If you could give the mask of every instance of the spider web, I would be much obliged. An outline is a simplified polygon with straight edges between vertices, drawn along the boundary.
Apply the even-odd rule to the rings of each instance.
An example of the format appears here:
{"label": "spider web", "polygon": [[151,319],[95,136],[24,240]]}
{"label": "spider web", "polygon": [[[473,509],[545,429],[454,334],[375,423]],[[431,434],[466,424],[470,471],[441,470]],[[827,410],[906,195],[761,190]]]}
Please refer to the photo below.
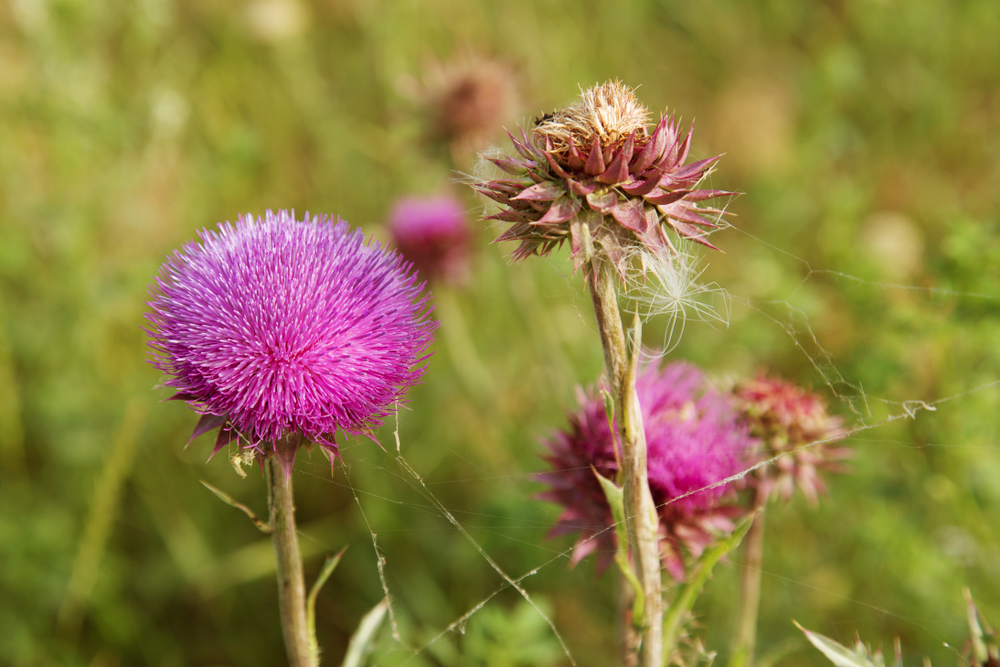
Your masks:
{"label": "spider web", "polygon": [[[443,638],[453,633],[464,634],[467,623],[506,591],[513,590],[530,605],[548,627],[570,665],[577,666],[578,660],[551,616],[532,596],[529,590],[530,579],[546,568],[567,563],[574,548],[551,551],[525,571],[509,572],[472,534],[469,529],[484,530],[472,523],[475,518],[496,518],[490,515],[450,508],[432,491],[429,484],[403,456],[398,420],[394,431],[396,450],[392,460],[396,469],[382,468],[415,491],[425,500],[422,504],[357,488],[351,480],[350,467],[345,468],[346,483],[370,535],[382,591],[387,601],[392,644],[388,652],[398,652],[407,657],[396,664],[407,664],[422,655]],[[378,539],[379,527],[369,520],[366,503],[376,500],[400,505],[439,516],[448,528],[469,544],[483,561],[502,580],[499,585],[428,638],[418,642],[406,637],[397,620],[396,597],[386,571],[392,564],[393,554],[385,552]],[[852,289],[898,290],[955,300],[972,299],[996,302],[1000,299],[993,295],[870,280],[835,270],[814,267],[810,262],[739,230],[755,242],[804,267],[804,276],[790,293],[779,299],[759,299],[728,293],[722,295],[728,306],[741,307],[763,318],[770,326],[783,333],[802,359],[811,367],[819,379],[856,419],[848,430],[846,439],[852,439],[897,421],[915,419],[923,412],[933,413],[942,405],[960,400],[1000,385],[1000,378],[934,400],[915,398],[893,399],[868,395],[860,383],[851,381],[842,374],[812,326],[806,310],[793,304],[801,288],[819,275],[850,283]],[[764,567],[763,575],[842,599],[851,604],[890,616],[917,628],[959,655],[959,650],[951,647],[923,620],[770,571]],[[713,485],[692,491],[683,497],[740,480],[761,467],[775,465],[780,457],[823,444],[815,441],[776,457],[756,463]],[[683,328],[685,309],[681,307],[669,313],[664,349],[676,345],[674,338]],[[492,476],[486,470],[481,477],[436,481],[432,484],[455,483],[489,483],[501,479],[532,478],[534,473],[508,476]],[[692,319],[717,325],[724,321],[695,303]],[[577,305],[584,311],[590,306],[579,296]],[[321,473],[313,475],[300,469],[296,473],[323,478]],[[731,555],[726,560],[742,567]],[[513,517],[503,517],[509,521],[519,521]],[[594,330],[594,345],[599,340]]]}

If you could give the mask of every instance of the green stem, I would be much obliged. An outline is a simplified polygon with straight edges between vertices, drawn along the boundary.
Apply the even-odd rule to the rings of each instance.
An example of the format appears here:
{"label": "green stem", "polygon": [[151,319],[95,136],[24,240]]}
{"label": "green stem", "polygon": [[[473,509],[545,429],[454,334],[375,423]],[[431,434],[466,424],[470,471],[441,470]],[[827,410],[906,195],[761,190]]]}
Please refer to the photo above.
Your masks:
{"label": "green stem", "polygon": [[469,391],[479,400],[486,400],[493,396],[494,390],[491,374],[484,364],[477,351],[459,303],[451,289],[445,285],[434,289],[434,295],[436,308],[435,314],[441,324],[440,332],[460,379]]}
{"label": "green stem", "polygon": [[147,414],[148,407],[144,400],[133,398],[126,408],[122,423],[115,438],[113,446],[93,493],[87,519],[72,568],[68,588],[57,618],[57,628],[67,639],[75,640],[80,630],[83,612],[96,583],[102,561],[115,526],[115,521],[121,505],[123,487],[132,472],[136,446],[140,428]]}
{"label": "green stem", "polygon": [[267,458],[264,465],[269,493],[270,524],[273,528],[272,539],[275,551],[279,607],[283,633],[290,667],[319,667],[318,655],[311,649],[306,607],[306,597],[302,564],[298,543],[294,511],[294,504],[291,474],[272,455]]}
{"label": "green stem", "polygon": [[729,667],[753,667],[756,636],[761,590],[761,582],[763,555],[765,515],[765,507],[761,504],[744,541],[743,550],[739,618],[733,651],[730,658]]}
{"label": "green stem", "polygon": [[608,266],[589,247],[587,276],[602,342],[622,451],[621,465],[626,525],[637,577],[645,596],[643,617],[638,631],[639,645],[632,646],[632,652],[637,653],[641,667],[663,667],[662,622],[663,609],[657,514],[648,485],[646,443],[641,413],[635,389],[635,377],[639,340],[633,341],[633,354],[630,358],[611,272]]}
{"label": "green stem", "polygon": [[634,625],[627,621],[630,613],[634,616],[634,610],[636,603],[636,589],[626,576],[618,577],[618,589],[619,593],[618,606],[619,618],[623,619],[619,628],[619,632],[622,651],[622,667],[635,667],[638,663],[638,656],[634,648],[640,645],[641,640]]}
{"label": "green stem", "polygon": [[682,629],[703,587],[717,562],[739,544],[743,540],[755,520],[748,516],[728,537],[719,539],[704,552],[688,577],[688,582],[681,587],[666,614],[664,621],[663,644],[665,654],[668,658],[674,651]]}

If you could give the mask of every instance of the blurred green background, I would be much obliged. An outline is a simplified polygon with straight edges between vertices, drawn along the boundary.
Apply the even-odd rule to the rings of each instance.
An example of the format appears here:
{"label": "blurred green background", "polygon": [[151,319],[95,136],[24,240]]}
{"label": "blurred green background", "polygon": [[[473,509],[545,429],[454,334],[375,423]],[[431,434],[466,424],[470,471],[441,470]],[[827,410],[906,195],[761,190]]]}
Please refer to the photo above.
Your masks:
{"label": "blurred green background", "polygon": [[[672,357],[690,359],[718,378],[745,376],[764,366],[825,393],[833,410],[860,427],[850,473],[830,480],[831,494],[812,510],[800,498],[769,510],[759,647],[794,651],[777,664],[824,665],[821,654],[806,647],[791,620],[841,641],[902,642],[907,663],[951,664],[965,637],[961,586],[969,585],[987,618],[1000,624],[1000,457],[996,443],[1000,379],[1000,3],[875,0],[678,2],[566,0],[438,1],[11,0],[0,5],[0,665],[274,665],[283,663],[270,543],[241,515],[199,485],[203,478],[262,512],[266,498],[258,471],[240,480],[222,454],[207,464],[208,438],[182,449],[197,418],[182,404],[166,403],[141,330],[148,285],[165,256],[204,227],[269,208],[334,213],[384,240],[383,220],[396,197],[452,190],[465,199],[478,242],[469,284],[438,294],[444,328],[424,384],[412,391],[399,423],[404,456],[490,557],[523,583],[553,618],[579,665],[615,665],[616,591],[611,573],[596,579],[592,562],[567,571],[564,540],[543,539],[558,509],[535,500],[540,437],[563,424],[577,385],[595,381],[603,363],[585,292],[563,254],[508,266],[510,248],[487,245],[497,229],[477,221],[484,205],[453,180],[474,168],[471,145],[443,147],[430,126],[438,78],[455,59],[496,58],[509,109],[488,139],[504,147],[502,131],[574,100],[580,88],[615,77],[635,86],[646,105],[697,120],[694,157],[725,153],[711,185],[745,192],[732,202],[734,228],[712,237],[719,247],[705,276],[733,295],[729,328],[691,321]],[[300,456],[295,476],[308,577],[316,574],[325,552],[352,545],[320,598],[317,630],[329,664],[338,664],[359,618],[383,597],[371,532],[376,532],[401,640],[382,633],[375,662],[417,665],[567,665],[547,625],[509,589],[491,598],[503,581],[395,462],[391,427],[381,432],[388,454],[369,441],[348,442],[335,475],[322,455]],[[697,609],[710,648],[727,657],[739,567],[723,563]],[[486,597],[491,599],[464,627],[417,651]],[[647,343],[663,340],[666,322],[647,324]],[[472,349],[485,370],[462,374]],[[915,411],[909,401],[939,401],[935,411]]]}

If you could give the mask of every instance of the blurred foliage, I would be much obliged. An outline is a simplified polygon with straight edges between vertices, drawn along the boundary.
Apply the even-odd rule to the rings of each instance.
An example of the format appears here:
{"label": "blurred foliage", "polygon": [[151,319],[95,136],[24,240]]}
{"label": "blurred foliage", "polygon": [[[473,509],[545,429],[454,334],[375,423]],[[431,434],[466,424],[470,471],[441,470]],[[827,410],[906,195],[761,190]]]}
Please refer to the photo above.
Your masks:
{"label": "blurred foliage", "polygon": [[[693,150],[700,157],[727,152],[711,183],[746,193],[731,202],[735,227],[712,238],[723,249],[704,275],[733,295],[729,328],[692,322],[675,352],[720,377],[744,376],[762,365],[828,393],[835,409],[859,424],[851,473],[831,480],[831,494],[813,511],[800,500],[769,511],[760,638],[762,652],[796,635],[791,619],[842,642],[899,636],[911,662],[924,655],[948,665],[965,622],[960,587],[971,586],[986,617],[1000,617],[999,433],[1000,323],[1000,3],[993,1],[828,0],[823,3],[513,0],[503,2],[315,0],[191,1],[12,0],[0,6],[0,661],[12,665],[282,665],[270,545],[242,515],[211,496],[201,478],[262,512],[264,485],[258,474],[241,481],[221,454],[206,465],[207,441],[182,449],[196,417],[182,405],[157,403],[167,396],[146,357],[143,311],[148,285],[166,255],[207,225],[271,207],[336,213],[382,239],[381,222],[396,196],[441,191],[474,166],[430,145],[420,102],[404,91],[430,64],[471,48],[509,63],[518,78],[522,121],[573,100],[580,87],[616,77],[637,86],[646,104],[698,120]],[[386,629],[378,650],[382,664],[561,664],[566,661],[543,620],[502,582],[477,549],[428,502],[432,492],[493,560],[521,582],[550,615],[580,665],[614,664],[617,592],[613,576],[594,577],[592,562],[567,571],[564,542],[543,539],[557,510],[534,500],[539,436],[562,423],[576,384],[594,382],[603,364],[582,284],[562,255],[509,267],[488,225],[475,225],[480,243],[474,279],[440,303],[458,341],[463,327],[490,380],[471,386],[441,337],[427,377],[399,417],[403,454],[427,484],[424,489],[397,465],[389,426],[379,436],[385,446],[349,441],[333,477],[323,456],[300,457],[295,478],[308,576],[318,572],[323,553],[352,545],[318,601],[318,634],[329,663],[337,664],[360,617],[383,597],[372,533],[383,556],[400,642]],[[740,567],[722,563],[698,608],[710,648],[726,656]],[[457,629],[412,655],[487,597],[464,636]],[[787,663],[824,665],[819,652],[799,651]],[[648,343],[665,334],[665,322],[646,326]],[[483,205],[463,190],[474,224]]]}

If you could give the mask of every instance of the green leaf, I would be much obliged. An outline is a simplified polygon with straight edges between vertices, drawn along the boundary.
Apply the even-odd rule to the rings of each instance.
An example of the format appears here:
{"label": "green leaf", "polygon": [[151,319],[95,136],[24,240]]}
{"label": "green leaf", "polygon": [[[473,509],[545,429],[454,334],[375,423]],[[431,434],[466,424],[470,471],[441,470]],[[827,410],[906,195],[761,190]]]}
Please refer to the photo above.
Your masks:
{"label": "green leaf", "polygon": [[820,634],[807,630],[794,621],[792,622],[802,631],[810,642],[838,667],[886,667],[880,651],[872,655],[859,640],[853,649],[844,646]]}
{"label": "green leaf", "polygon": [[328,555],[323,567],[308,595],[307,600],[307,628],[309,637],[310,647],[314,654],[318,657],[319,653],[319,648],[315,632],[315,605],[319,592],[341,560],[348,547],[344,546],[337,554]]}
{"label": "green leaf", "polygon": [[625,578],[632,587],[635,593],[635,598],[633,606],[633,621],[636,627],[643,627],[644,619],[644,592],[629,561],[628,554],[628,537],[625,523],[624,496],[624,489],[601,475],[593,466],[592,470],[599,481],[610,506],[617,536],[617,547],[614,560]]}
{"label": "green leaf", "polygon": [[388,599],[384,599],[379,603],[363,617],[357,629],[350,639],[348,649],[341,667],[361,667],[370,650],[371,641],[380,627],[388,608]]}

